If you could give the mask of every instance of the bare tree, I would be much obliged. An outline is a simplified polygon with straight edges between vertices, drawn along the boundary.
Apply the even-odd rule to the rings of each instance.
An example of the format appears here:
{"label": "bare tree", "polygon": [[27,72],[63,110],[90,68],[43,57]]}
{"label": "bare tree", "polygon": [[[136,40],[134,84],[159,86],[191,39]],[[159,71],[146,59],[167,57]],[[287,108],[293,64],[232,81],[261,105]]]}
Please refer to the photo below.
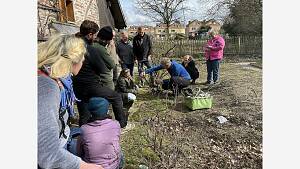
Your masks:
{"label": "bare tree", "polygon": [[219,20],[223,22],[223,28],[227,32],[233,35],[262,35],[262,0],[219,0],[217,1],[199,0],[200,5],[206,6],[207,10],[206,15],[211,18]]}
{"label": "bare tree", "polygon": [[184,3],[188,0],[136,0],[135,2],[138,7],[145,12],[146,15],[148,16],[155,22],[166,24],[167,30],[166,29],[167,35],[167,39],[169,36],[169,28],[172,23],[181,19],[179,15],[180,12],[187,9],[188,8],[184,6]]}
{"label": "bare tree", "polygon": [[233,3],[236,0],[198,0],[199,4],[200,4],[200,8],[205,9],[206,9],[205,15],[207,19],[213,19],[218,20],[222,22],[226,19],[229,14],[229,8]]}

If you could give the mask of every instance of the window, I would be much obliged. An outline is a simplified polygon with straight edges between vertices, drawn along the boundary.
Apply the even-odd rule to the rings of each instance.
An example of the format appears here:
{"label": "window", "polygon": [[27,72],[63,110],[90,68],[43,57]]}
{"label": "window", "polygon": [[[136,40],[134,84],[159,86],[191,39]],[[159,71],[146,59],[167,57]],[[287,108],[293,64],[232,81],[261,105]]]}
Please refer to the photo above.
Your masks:
{"label": "window", "polygon": [[73,0],[59,0],[59,5],[61,12],[60,10],[60,15],[59,17],[61,22],[75,22],[74,12],[73,7]]}
{"label": "window", "polygon": [[171,32],[175,32],[175,30],[171,30]]}
{"label": "window", "polygon": [[158,32],[161,32],[161,30],[158,30]]}

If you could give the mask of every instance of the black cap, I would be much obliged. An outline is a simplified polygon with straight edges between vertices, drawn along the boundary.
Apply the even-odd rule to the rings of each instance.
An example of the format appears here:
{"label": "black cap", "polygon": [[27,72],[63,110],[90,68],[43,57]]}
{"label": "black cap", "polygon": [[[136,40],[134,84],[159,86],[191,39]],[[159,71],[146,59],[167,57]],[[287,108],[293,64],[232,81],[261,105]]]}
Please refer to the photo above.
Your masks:
{"label": "black cap", "polygon": [[113,36],[113,32],[112,27],[108,26],[104,26],[106,27],[102,27],[99,31],[98,35],[96,36],[99,37],[100,39],[107,40],[112,40]]}

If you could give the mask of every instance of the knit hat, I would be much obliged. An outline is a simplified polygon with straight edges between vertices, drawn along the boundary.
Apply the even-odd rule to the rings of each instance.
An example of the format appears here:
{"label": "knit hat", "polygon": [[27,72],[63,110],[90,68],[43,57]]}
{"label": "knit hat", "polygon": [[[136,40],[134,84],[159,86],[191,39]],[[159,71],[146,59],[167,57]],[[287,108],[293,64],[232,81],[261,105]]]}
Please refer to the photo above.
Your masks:
{"label": "knit hat", "polygon": [[103,117],[107,116],[109,106],[109,102],[105,99],[100,97],[94,97],[89,100],[88,107],[87,107],[90,113],[95,117]]}
{"label": "knit hat", "polygon": [[112,40],[113,36],[113,31],[111,27],[110,26],[107,26],[103,27],[100,29],[98,35],[97,33],[97,37],[101,38],[99,39],[108,40]]}

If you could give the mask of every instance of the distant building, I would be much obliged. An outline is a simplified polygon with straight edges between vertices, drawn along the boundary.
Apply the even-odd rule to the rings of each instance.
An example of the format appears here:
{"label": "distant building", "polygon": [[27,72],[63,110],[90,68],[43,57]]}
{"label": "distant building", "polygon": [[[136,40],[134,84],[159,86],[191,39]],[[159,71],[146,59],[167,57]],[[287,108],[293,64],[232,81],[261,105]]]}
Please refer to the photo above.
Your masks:
{"label": "distant building", "polygon": [[97,23],[101,27],[108,25],[116,29],[122,29],[126,27],[126,22],[120,5],[119,0],[57,0],[38,0],[38,40],[41,41],[45,40],[52,34],[56,32],[66,33],[71,34],[75,33],[79,31],[79,27],[83,20],[91,20]]}
{"label": "distant building", "polygon": [[155,35],[154,34],[154,27],[145,25],[143,26],[130,26],[127,31],[128,31],[128,33],[130,37],[134,37],[137,33],[137,31],[138,27],[142,27],[145,33],[151,36]]}
{"label": "distant building", "polygon": [[[183,35],[185,34],[185,30],[184,25],[183,25],[178,22],[174,22],[176,23],[171,24],[169,28],[169,33],[170,37],[174,37],[178,34],[183,34]],[[155,37],[158,38],[165,38],[167,35],[167,25],[165,24],[157,24],[155,28]]]}
{"label": "distant building", "polygon": [[187,37],[191,36],[193,37],[197,35],[197,33],[200,28],[200,27],[204,25],[201,21],[195,20],[191,21],[190,20],[186,26],[185,31],[186,36],[189,36]]}
{"label": "distant building", "polygon": [[203,28],[207,28],[211,29],[220,30],[221,26],[220,23],[219,23],[215,20],[213,19],[211,19],[207,21],[206,20],[200,21],[196,20],[190,21],[189,22],[186,26],[185,31],[186,36],[190,37],[194,37],[199,35],[198,34],[202,27]]}

